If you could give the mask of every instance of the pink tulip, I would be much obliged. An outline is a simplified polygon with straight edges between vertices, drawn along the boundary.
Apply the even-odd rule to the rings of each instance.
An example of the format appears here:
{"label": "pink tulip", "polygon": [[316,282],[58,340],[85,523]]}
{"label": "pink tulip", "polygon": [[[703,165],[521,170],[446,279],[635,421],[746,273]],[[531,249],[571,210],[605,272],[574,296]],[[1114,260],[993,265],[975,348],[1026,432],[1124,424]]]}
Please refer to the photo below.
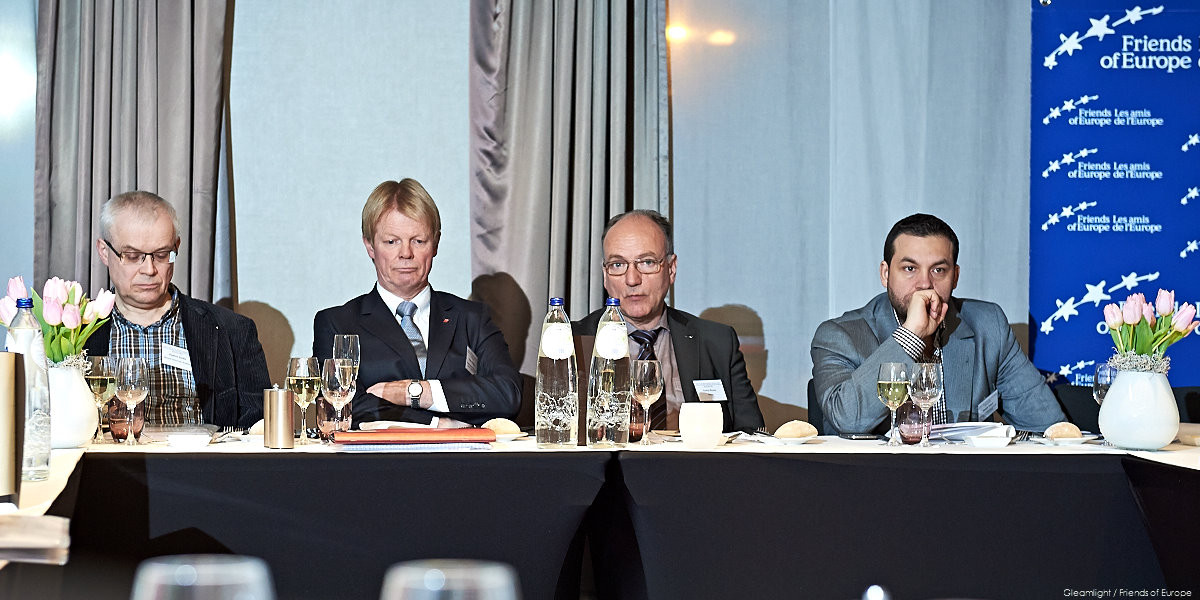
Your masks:
{"label": "pink tulip", "polygon": [[1141,306],[1145,303],[1144,297],[1140,294],[1131,294],[1126,300],[1122,308],[1124,322],[1133,325],[1140,321],[1142,314]]}
{"label": "pink tulip", "polygon": [[55,302],[61,305],[67,302],[69,291],[67,282],[57,277],[54,277],[47,280],[44,285],[42,297],[44,302]]}
{"label": "pink tulip", "polygon": [[53,300],[47,299],[43,301],[42,313],[43,319],[47,325],[56,326],[62,324],[64,309],[63,304]]}
{"label": "pink tulip", "polygon": [[6,328],[11,323],[17,312],[16,299],[10,296],[0,298],[0,320]]}
{"label": "pink tulip", "polygon": [[1173,291],[1168,291],[1160,289],[1155,302],[1155,306],[1158,316],[1167,316],[1174,312],[1174,308],[1175,300]]}
{"label": "pink tulip", "polygon": [[1190,328],[1195,326],[1193,320],[1197,313],[1197,308],[1193,305],[1189,303],[1185,303],[1180,308],[1178,312],[1172,317],[1172,326],[1175,331],[1186,333]]}
{"label": "pink tulip", "polygon": [[1114,303],[1110,303],[1104,307],[1104,315],[1106,323],[1110,329],[1116,329],[1122,326],[1124,322],[1122,317],[1122,313],[1119,307]]}
{"label": "pink tulip", "polygon": [[1154,307],[1150,304],[1147,303],[1142,305],[1143,316],[1149,325],[1155,323],[1155,314]]}
{"label": "pink tulip", "polygon": [[115,304],[116,296],[112,291],[102,289],[97,292],[95,299],[88,304],[89,308],[94,306],[96,314],[98,318],[107,318],[111,313]]}
{"label": "pink tulip", "polygon": [[69,329],[77,329],[81,324],[82,320],[78,305],[74,304],[67,304],[62,307],[62,324]]}
{"label": "pink tulip", "polygon": [[25,298],[30,297],[22,276],[17,276],[9,279],[7,289],[7,296],[15,300],[16,299]]}
{"label": "pink tulip", "polygon": [[79,304],[84,294],[81,284],[75,281],[68,281],[66,284],[68,291],[68,301],[75,304]]}

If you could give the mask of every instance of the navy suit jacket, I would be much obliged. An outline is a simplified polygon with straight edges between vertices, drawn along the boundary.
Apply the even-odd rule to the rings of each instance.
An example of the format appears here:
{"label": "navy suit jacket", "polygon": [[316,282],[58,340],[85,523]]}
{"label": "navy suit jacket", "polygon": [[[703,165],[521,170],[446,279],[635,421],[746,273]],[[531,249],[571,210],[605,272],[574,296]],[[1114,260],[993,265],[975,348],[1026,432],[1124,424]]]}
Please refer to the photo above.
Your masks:
{"label": "navy suit jacket", "polygon": [[[666,313],[677,371],[686,402],[699,402],[693,380],[721,380],[728,400],[721,403],[724,417],[723,431],[751,431],[765,426],[756,395],[747,375],[744,358],[740,350],[737,335],[733,328],[723,324],[703,319],[667,306]],[[603,308],[572,324],[574,335],[595,335]]]}
{"label": "navy suit jacket", "polygon": [[[319,311],[314,320],[313,356],[323,360],[331,357],[333,334],[358,334],[361,358],[358,381],[352,405],[354,422],[385,420],[431,423],[433,416],[445,416],[477,425],[496,417],[512,418],[519,410],[521,399],[521,376],[511,361],[509,350],[500,330],[491,320],[485,305],[442,292],[431,292],[426,373],[422,376],[416,355],[405,333],[378,293],[373,290],[340,306]],[[365,391],[375,383],[406,379],[435,379],[440,382],[450,411],[441,413],[395,405]],[[471,360],[474,374],[468,369],[468,355],[474,356]]]}
{"label": "navy suit jacket", "polygon": [[[271,387],[270,378],[255,324],[251,319],[210,303],[188,297],[181,292],[178,297],[180,314],[197,389],[197,393],[204,421],[221,426],[249,427],[263,417],[263,390]],[[90,356],[108,356],[112,321],[110,320],[94,332],[85,345]]]}

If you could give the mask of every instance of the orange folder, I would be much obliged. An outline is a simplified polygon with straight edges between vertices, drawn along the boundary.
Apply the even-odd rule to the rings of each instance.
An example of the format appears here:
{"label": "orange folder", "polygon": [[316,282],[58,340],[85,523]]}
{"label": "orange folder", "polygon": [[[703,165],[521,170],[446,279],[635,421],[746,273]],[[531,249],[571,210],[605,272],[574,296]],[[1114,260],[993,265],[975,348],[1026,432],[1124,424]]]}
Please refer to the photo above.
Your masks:
{"label": "orange folder", "polygon": [[485,428],[465,428],[443,429],[417,428],[396,428],[370,431],[340,431],[333,433],[333,440],[337,443],[360,444],[392,444],[495,442],[497,436],[493,430]]}

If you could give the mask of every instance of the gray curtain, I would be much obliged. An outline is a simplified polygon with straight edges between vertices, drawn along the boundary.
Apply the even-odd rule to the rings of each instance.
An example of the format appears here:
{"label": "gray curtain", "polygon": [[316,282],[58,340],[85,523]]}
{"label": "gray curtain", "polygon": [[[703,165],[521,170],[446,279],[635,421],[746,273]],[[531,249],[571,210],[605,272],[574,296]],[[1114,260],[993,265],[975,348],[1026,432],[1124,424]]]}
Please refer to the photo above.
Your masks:
{"label": "gray curtain", "polygon": [[547,297],[565,296],[570,314],[577,319],[603,303],[601,232],[608,217],[633,208],[655,208],[669,215],[669,182],[666,49],[664,36],[665,0],[551,0],[473,0],[471,7],[471,182],[472,274],[477,282],[515,282],[516,289],[502,296],[526,307],[494,306],[494,312],[518,310],[530,315],[524,331],[506,335],[525,371],[532,373]]}
{"label": "gray curtain", "polygon": [[39,282],[51,276],[78,279],[89,292],[108,284],[107,275],[94,250],[101,204],[114,194],[137,189],[155,192],[171,202],[179,213],[182,243],[173,281],[185,292],[206,300],[212,299],[218,156],[224,87],[227,16],[226,0],[40,0],[38,10],[37,150],[35,172],[35,234],[34,277]]}

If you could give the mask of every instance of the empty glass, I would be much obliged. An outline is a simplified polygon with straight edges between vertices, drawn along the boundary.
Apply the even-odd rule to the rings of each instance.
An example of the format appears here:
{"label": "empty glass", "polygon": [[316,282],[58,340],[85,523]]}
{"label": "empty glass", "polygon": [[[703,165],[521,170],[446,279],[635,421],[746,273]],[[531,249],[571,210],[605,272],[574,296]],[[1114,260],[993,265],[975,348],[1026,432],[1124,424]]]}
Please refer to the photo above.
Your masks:
{"label": "empty glass", "polygon": [[386,574],[380,600],[518,600],[517,577],[515,571],[507,565],[495,562],[455,559],[413,561],[393,565]]}
{"label": "empty glass", "polygon": [[[909,390],[909,394],[915,404],[922,409],[925,421],[930,421],[930,410],[940,397],[943,388],[942,375],[942,365],[938,363],[917,363],[913,368]],[[928,437],[928,433],[924,433],[920,446],[925,447],[931,447]]]}
{"label": "empty glass", "polygon": [[1093,397],[1097,404],[1102,405],[1107,392],[1118,372],[1115,368],[1110,366],[1106,363],[1102,363],[1096,367],[1093,383]]}
{"label": "empty glass", "polygon": [[275,596],[269,570],[264,560],[253,557],[230,555],[178,555],[153,558],[143,561],[136,572],[131,600],[273,600]]}

